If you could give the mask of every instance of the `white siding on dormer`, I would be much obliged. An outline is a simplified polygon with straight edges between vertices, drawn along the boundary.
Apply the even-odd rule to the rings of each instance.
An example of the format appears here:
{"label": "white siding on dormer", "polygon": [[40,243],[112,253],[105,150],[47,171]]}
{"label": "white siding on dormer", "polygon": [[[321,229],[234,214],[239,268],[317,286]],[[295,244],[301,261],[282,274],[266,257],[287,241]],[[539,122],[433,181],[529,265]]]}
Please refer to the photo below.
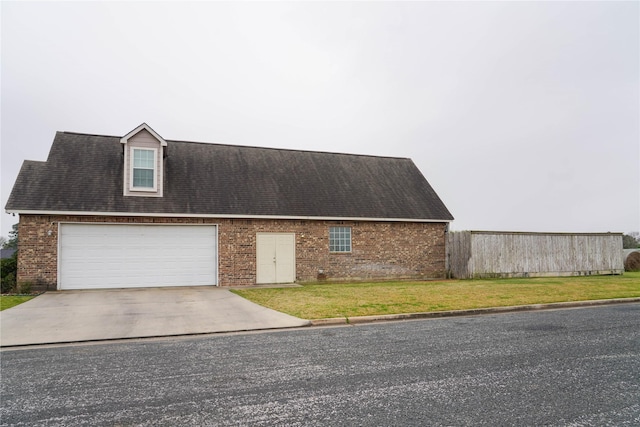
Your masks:
{"label": "white siding on dormer", "polygon": [[[136,134],[130,137],[125,145],[124,154],[124,196],[132,196],[162,197],[163,193],[163,145],[152,134],[145,129],[142,129]],[[155,191],[147,189],[141,190],[132,189],[132,148],[152,149],[156,150],[156,173],[155,177],[156,189]]]}

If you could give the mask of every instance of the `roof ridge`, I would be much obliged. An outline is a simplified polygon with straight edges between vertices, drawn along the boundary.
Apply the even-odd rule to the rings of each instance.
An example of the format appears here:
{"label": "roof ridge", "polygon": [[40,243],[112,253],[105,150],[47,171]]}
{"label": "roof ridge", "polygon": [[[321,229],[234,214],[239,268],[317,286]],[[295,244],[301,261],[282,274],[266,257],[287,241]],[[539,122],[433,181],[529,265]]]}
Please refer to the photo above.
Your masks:
{"label": "roof ridge", "polygon": [[80,132],[68,131],[58,131],[58,133],[69,134],[73,135],[88,136],[104,137],[115,138],[122,138],[122,136],[111,135],[97,134],[93,134]]}
{"label": "roof ridge", "polygon": [[[396,156],[388,156],[369,154],[347,153],[331,151],[311,150],[288,148],[266,147],[251,145],[245,145],[220,142],[190,141],[183,140],[165,139],[165,141],[173,143],[198,144],[240,148],[248,148],[266,150],[284,151],[293,152],[327,154],[346,156],[381,158],[403,160],[412,160],[408,157]],[[60,133],[74,135],[113,138],[122,138],[122,136],[97,134],[68,131],[60,131]]]}
{"label": "roof ridge", "polygon": [[288,148],[266,147],[250,145],[245,145],[215,142],[191,141],[166,139],[166,141],[169,142],[191,144],[213,145],[240,148],[248,148],[264,150],[284,151],[295,152],[325,154],[331,154],[345,156],[367,157],[392,159],[407,160],[412,160],[408,157],[392,156],[387,156],[368,154],[347,153],[317,150],[311,150]]}

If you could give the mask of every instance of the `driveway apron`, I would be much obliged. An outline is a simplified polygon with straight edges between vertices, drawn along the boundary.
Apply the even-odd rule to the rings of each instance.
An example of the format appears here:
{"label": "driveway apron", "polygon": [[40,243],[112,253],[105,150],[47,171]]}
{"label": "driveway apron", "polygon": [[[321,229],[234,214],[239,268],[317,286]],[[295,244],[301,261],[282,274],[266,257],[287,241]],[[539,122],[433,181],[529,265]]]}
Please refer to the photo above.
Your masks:
{"label": "driveway apron", "polygon": [[182,287],[178,288],[156,288],[68,291],[48,292],[20,305],[0,312],[0,347],[36,344],[62,343],[116,339],[169,336],[298,327],[311,325],[309,321],[298,318],[257,305],[232,293],[228,290],[215,287]]}

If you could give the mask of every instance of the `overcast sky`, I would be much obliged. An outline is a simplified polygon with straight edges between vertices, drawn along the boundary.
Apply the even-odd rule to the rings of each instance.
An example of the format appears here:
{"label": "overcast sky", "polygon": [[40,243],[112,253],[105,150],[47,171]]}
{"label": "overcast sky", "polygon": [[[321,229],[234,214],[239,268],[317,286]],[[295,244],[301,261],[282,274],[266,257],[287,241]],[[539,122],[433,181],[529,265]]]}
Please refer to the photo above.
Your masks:
{"label": "overcast sky", "polygon": [[1,2],[1,110],[2,236],[18,221],[3,210],[23,159],[46,160],[56,130],[122,136],[144,121],[166,139],[172,139],[412,158],[455,217],[452,229],[536,231],[621,232],[640,230],[640,24],[640,2],[247,2],[237,3],[215,2]]}

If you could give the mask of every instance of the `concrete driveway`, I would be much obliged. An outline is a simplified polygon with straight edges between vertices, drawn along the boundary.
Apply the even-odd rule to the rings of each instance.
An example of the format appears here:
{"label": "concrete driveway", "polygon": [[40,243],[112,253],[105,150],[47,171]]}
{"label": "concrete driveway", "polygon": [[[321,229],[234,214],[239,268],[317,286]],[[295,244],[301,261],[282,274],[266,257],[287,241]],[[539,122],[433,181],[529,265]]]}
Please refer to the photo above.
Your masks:
{"label": "concrete driveway", "polygon": [[182,287],[178,288],[155,288],[48,292],[20,305],[0,312],[0,347],[23,345],[76,342],[128,338],[154,337],[296,327],[307,326],[311,322],[260,306],[218,287]]}

